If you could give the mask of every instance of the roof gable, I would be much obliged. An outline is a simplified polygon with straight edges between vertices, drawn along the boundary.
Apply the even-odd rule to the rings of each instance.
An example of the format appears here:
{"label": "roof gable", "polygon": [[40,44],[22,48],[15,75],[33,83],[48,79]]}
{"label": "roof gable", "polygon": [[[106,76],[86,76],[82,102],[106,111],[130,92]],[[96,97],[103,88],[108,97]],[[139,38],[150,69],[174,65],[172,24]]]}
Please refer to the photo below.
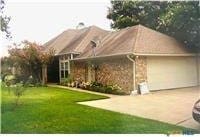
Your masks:
{"label": "roof gable", "polygon": [[95,26],[92,26],[85,29],[87,30],[83,33],[81,33],[75,37],[74,38],[59,54],[65,54],[71,52],[82,53],[93,38],[98,37],[99,37],[100,40],[101,38],[101,37],[105,36],[108,32],[108,31],[102,29]]}
{"label": "roof gable", "polygon": [[91,40],[92,38],[97,36],[100,37],[106,34],[108,31],[102,29],[95,26],[92,26],[81,29],[70,29],[65,31],[59,35],[52,39],[46,43],[44,44],[46,51],[50,49],[51,48],[55,49],[57,55],[61,54],[74,53],[79,53],[83,52],[83,51],[87,45]]}

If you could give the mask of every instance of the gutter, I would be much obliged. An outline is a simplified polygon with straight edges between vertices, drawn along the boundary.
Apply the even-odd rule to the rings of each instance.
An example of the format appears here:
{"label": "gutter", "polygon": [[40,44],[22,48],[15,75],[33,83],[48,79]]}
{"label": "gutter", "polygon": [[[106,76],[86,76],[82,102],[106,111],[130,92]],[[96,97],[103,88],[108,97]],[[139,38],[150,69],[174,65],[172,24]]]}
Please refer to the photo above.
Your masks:
{"label": "gutter", "polygon": [[135,78],[136,70],[136,65],[134,64],[136,64],[134,59],[131,58],[130,55],[125,56],[133,63],[133,91],[137,90],[136,89],[136,80],[135,82],[136,76]]}
{"label": "gutter", "polygon": [[88,57],[76,58],[70,60],[70,61],[83,60],[93,59],[102,58],[110,57],[117,56],[121,56],[132,55],[132,53],[125,53],[121,54],[113,54],[109,55],[97,56]]}
{"label": "gutter", "polygon": [[55,54],[55,56],[67,55],[71,54],[75,54],[79,55],[81,53],[77,52],[67,52],[69,53],[64,53],[58,54],[60,53]]}
{"label": "gutter", "polygon": [[101,58],[109,57],[118,56],[125,56],[129,55],[140,56],[173,56],[171,57],[176,56],[196,56],[196,54],[191,54],[193,53],[189,54],[142,54],[138,53],[128,52],[129,53],[115,54],[105,55],[99,56],[85,57],[78,58],[72,59],[70,60],[75,60],[73,61],[80,60],[94,59]]}
{"label": "gutter", "polygon": [[139,53],[133,53],[134,55],[139,56],[195,56],[197,55],[193,53],[183,54],[153,54]]}

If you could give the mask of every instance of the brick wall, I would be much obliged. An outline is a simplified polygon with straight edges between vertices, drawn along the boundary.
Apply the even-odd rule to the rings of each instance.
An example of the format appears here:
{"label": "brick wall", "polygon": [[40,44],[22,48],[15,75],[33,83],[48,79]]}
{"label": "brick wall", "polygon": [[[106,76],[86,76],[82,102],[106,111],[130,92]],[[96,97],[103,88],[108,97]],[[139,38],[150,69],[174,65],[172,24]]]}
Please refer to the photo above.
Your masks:
{"label": "brick wall", "polygon": [[117,58],[119,59],[115,59],[103,61],[99,63],[99,67],[96,73],[96,80],[101,83],[106,84],[112,84],[112,85],[116,84],[122,88],[127,94],[134,89],[133,88],[133,65],[131,61],[130,61],[126,58]]}
{"label": "brick wall", "polygon": [[[133,65],[131,61],[130,61],[126,58],[117,58],[113,59],[109,59],[111,60],[105,59],[97,60],[92,62],[92,63],[97,65],[98,66],[96,70],[91,72],[96,73],[95,76],[96,81],[101,83],[104,84],[108,84],[106,85],[112,84],[112,85],[116,84],[122,88],[124,92],[126,92],[128,95],[133,89]],[[71,71],[73,75],[74,80],[78,80],[87,81],[88,79],[87,72],[89,71],[87,70],[89,63],[91,66],[91,61],[90,63],[86,62],[74,62],[71,68],[72,69]]]}
{"label": "brick wall", "polygon": [[73,78],[73,80],[78,81],[86,81],[87,71],[87,63],[83,62],[80,62],[76,61],[74,62],[70,62],[70,64],[71,74],[70,74]]}

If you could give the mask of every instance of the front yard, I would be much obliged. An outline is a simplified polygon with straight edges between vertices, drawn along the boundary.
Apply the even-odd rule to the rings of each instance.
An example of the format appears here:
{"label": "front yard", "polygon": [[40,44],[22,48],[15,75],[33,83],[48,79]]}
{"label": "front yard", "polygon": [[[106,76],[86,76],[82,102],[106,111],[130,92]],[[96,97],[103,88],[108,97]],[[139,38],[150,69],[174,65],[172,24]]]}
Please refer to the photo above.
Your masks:
{"label": "front yard", "polygon": [[20,100],[22,104],[17,108],[13,111],[13,106],[14,96],[8,93],[6,89],[3,89],[1,92],[2,99],[1,114],[1,132],[4,133],[164,133],[169,134],[186,132],[192,130],[156,121],[137,117],[123,114],[115,112],[105,110],[77,104],[77,102],[101,99],[108,98],[103,96],[86,93],[71,91],[64,89],[49,87],[40,87],[38,88],[29,88],[25,93]]}

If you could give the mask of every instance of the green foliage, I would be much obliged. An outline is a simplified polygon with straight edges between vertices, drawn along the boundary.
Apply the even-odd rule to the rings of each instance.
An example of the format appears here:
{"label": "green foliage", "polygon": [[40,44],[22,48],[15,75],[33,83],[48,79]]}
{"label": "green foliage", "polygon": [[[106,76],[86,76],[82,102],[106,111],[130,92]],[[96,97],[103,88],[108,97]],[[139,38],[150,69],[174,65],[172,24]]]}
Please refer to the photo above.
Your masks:
{"label": "green foliage", "polygon": [[3,80],[5,76],[11,74],[12,74],[11,71],[11,67],[13,67],[14,62],[8,57],[1,57],[1,75]]}
{"label": "green foliage", "polygon": [[185,44],[194,51],[198,51],[200,48],[200,39],[199,41],[200,33],[200,12],[199,1],[172,1],[174,2],[166,1],[115,1],[111,1],[111,7],[108,12],[107,17],[108,19],[112,20],[111,27],[117,29],[121,29],[130,26],[141,24],[148,27],[159,31],[174,37],[178,40]]}
{"label": "green foliage", "polygon": [[99,92],[104,93],[112,94],[123,95],[125,94],[122,90],[118,85],[103,85],[103,84],[96,81],[90,82],[92,83],[86,82],[80,82],[76,81],[72,82],[70,82],[70,84],[68,79],[63,79],[61,86],[62,85],[63,85],[71,87],[75,87],[88,90]]}
{"label": "green foliage", "polygon": [[10,109],[12,105],[13,96],[6,94],[6,92],[2,91],[1,118],[1,133],[31,133],[29,134],[38,133],[46,133],[51,134],[59,133],[64,134],[62,133],[68,134],[73,133],[77,134],[84,133],[149,133],[163,133],[167,134],[171,133],[183,133],[183,131],[192,131],[192,130],[185,128],[153,120],[146,119],[115,112],[110,111],[87,106],[78,104],[77,102],[80,102],[108,98],[103,96],[86,93],[75,91],[71,91],[66,89],[47,87],[40,87],[38,88],[27,88],[28,92],[22,96],[21,101],[27,105],[23,105],[15,111],[11,111]]}
{"label": "green foliage", "polygon": [[6,86],[10,87],[12,85],[16,83],[16,77],[13,75],[6,75],[4,79],[4,81],[6,85]]}
{"label": "green foliage", "polygon": [[[9,51],[10,56],[8,57],[13,61],[11,62],[15,62],[14,65],[16,68],[20,68],[20,76],[22,73],[23,77],[27,77],[32,76],[35,81],[40,82],[42,81],[42,68],[43,66],[48,64],[51,63],[55,51],[52,49],[48,50],[50,51],[45,51],[43,46],[40,45],[34,42],[24,41],[19,44],[20,45],[14,44],[13,44]],[[21,47],[23,48],[20,48]]]}
{"label": "green foliage", "polygon": [[90,83],[90,86],[93,87],[100,87],[104,85],[96,81],[94,81]]}
{"label": "green foliage", "polygon": [[11,38],[11,32],[9,30],[9,25],[8,25],[10,21],[11,18],[5,15],[4,14],[3,10],[4,11],[5,4],[4,0],[0,0],[0,14],[1,12],[0,18],[1,26],[0,24],[1,28],[1,32],[5,33],[6,34],[6,38]]}
{"label": "green foliage", "polygon": [[73,81],[73,79],[69,74],[67,78],[62,78],[60,84],[63,85],[67,85],[72,83]]}
{"label": "green foliage", "polygon": [[90,90],[92,90],[98,92],[106,93],[111,94],[124,95],[125,94],[119,86],[115,84],[116,85],[104,85],[101,83],[94,81],[95,82],[91,82],[89,89]]}
{"label": "green foliage", "polygon": [[26,89],[26,87],[22,84],[24,83],[17,83],[13,85],[11,85],[12,92],[14,93],[14,94],[16,98],[15,99],[15,106],[16,108],[19,104],[19,100],[20,98],[23,94]]}

